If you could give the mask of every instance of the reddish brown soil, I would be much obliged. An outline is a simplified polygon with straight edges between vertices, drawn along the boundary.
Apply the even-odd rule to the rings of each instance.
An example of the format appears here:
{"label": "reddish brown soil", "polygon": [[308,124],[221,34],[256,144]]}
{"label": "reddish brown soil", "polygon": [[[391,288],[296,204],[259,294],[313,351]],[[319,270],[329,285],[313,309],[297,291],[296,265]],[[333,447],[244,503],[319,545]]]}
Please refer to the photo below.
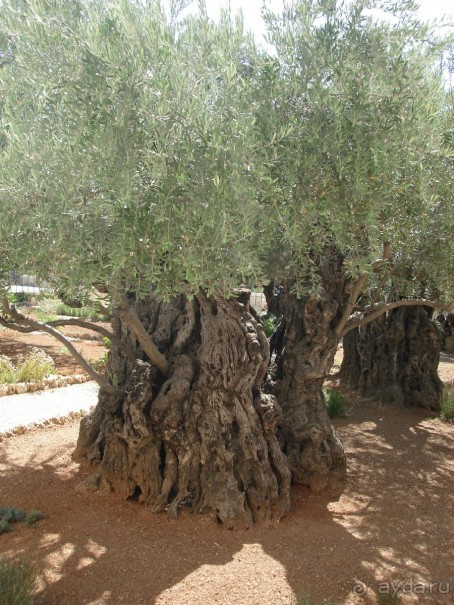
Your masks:
{"label": "reddish brown soil", "polygon": [[[315,604],[328,597],[335,603],[376,603],[381,582],[406,582],[429,589],[431,582],[450,582],[451,594],[408,594],[400,603],[454,603],[452,563],[454,494],[452,490],[454,426],[426,419],[418,412],[399,413],[370,406],[353,408],[348,419],[337,423],[349,456],[349,481],[346,491],[337,504],[295,489],[290,517],[274,527],[232,533],[223,530],[207,517],[186,516],[171,523],[133,502],[125,502],[75,491],[81,475],[69,457],[77,436],[77,423],[33,432],[2,442],[0,501],[29,510],[36,507],[49,515],[33,529],[15,525],[11,533],[0,536],[0,551],[8,556],[21,555],[33,559],[41,572],[37,605],[124,604],[186,605],[190,604],[255,605],[294,604],[305,595]],[[355,582],[358,590],[368,589],[363,599],[354,595]]]}
{"label": "reddish brown soil", "polygon": [[[83,370],[60,342],[51,336],[42,332],[22,333],[8,329],[0,328],[0,355],[7,355],[15,364],[20,356],[25,356],[31,347],[37,347],[44,350],[53,359],[59,375],[85,374]],[[72,339],[72,342],[78,351],[88,360],[96,360],[102,357],[106,349],[101,337],[94,332],[73,326],[69,326],[60,329],[64,334]],[[101,325],[109,327],[106,323]]]}
{"label": "reddish brown soil", "polygon": [[[178,521],[168,522],[165,515],[152,515],[146,507],[77,490],[78,483],[88,475],[69,459],[77,438],[78,425],[75,421],[5,439],[0,445],[0,504],[44,511],[48,517],[30,529],[16,523],[11,533],[0,535],[0,554],[10,557],[19,555],[33,560],[40,573],[35,605],[266,605],[315,604],[329,599],[329,603],[357,604],[454,604],[453,554],[454,550],[454,425],[429,417],[423,410],[399,410],[362,403],[351,396],[348,417],[335,422],[350,461],[347,489],[338,502],[332,503],[303,489],[293,489],[293,512],[279,524],[235,532],[225,531],[208,517],[183,514]],[[447,358],[440,370],[445,380],[453,375],[454,358]],[[406,592],[393,601],[390,593],[400,585]],[[394,582],[389,588],[383,582]]]}

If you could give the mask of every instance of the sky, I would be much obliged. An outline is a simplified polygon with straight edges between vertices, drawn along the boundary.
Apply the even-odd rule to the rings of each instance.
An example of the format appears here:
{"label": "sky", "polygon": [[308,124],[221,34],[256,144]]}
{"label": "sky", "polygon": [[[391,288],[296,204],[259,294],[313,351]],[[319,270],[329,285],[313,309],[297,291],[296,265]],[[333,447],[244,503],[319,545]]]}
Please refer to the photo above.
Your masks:
{"label": "sky", "polygon": [[[252,30],[259,41],[263,35],[265,29],[260,14],[260,10],[263,4],[263,0],[206,0],[208,12],[210,17],[216,20],[222,7],[225,8],[230,4],[233,14],[241,9],[244,16],[245,26],[246,30]],[[446,16],[450,17],[449,22],[453,23],[454,8],[452,0],[419,0],[421,18],[428,21]],[[266,5],[274,10],[279,11],[282,5],[281,0],[265,0]]]}

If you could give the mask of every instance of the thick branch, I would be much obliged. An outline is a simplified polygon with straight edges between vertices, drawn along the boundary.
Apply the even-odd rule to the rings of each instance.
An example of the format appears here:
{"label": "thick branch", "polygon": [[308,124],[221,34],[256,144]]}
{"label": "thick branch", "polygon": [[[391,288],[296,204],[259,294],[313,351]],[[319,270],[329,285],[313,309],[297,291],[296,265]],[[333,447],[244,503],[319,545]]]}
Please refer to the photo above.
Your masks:
{"label": "thick branch", "polygon": [[341,319],[336,329],[336,334],[339,338],[342,334],[344,328],[347,323],[350,316],[355,306],[359,296],[367,280],[367,276],[362,274],[358,279],[350,296],[347,304]]}
{"label": "thick branch", "polygon": [[[345,327],[351,315],[362,290],[367,282],[368,276],[364,274],[359,277],[349,298],[348,302],[341,319],[336,329],[336,334],[339,338],[343,335]],[[380,271],[382,267],[391,262],[392,258],[392,248],[388,241],[383,244],[383,253],[382,258],[377,260],[372,263],[372,269],[375,273]]]}
{"label": "thick branch", "polygon": [[350,331],[358,327],[369,323],[387,312],[400,307],[409,306],[425,306],[450,312],[454,307],[454,302],[449,303],[448,305],[422,299],[409,299],[405,300],[402,300],[376,307],[373,311],[364,314],[360,317],[353,317],[346,325],[340,336],[344,336]]}
{"label": "thick branch", "polygon": [[[46,325],[53,327],[64,326],[69,325],[81,327],[98,333],[107,338],[118,346],[131,360],[135,360],[136,358],[132,350],[129,348],[119,339],[115,335],[105,328],[93,323],[78,319],[65,319],[63,320],[57,320],[46,322]],[[12,322],[6,321],[0,317],[0,324],[7,328],[10,328],[23,333],[30,333],[42,328],[18,326]]]}
{"label": "thick branch", "polygon": [[59,331],[44,323],[27,317],[18,312],[15,308],[10,306],[6,298],[2,298],[2,306],[4,313],[12,318],[15,322],[5,322],[4,319],[1,323],[18,331],[24,331],[24,326],[45,332],[59,340],[69,351],[79,364],[100,387],[114,394],[120,394],[121,392],[108,383],[101,375],[96,372],[77,350],[71,342]]}
{"label": "thick branch", "polygon": [[130,308],[120,310],[119,315],[120,317],[137,338],[143,350],[148,356],[151,362],[157,366],[164,376],[168,375],[170,368],[170,364],[155,345],[142,323],[134,309]]}

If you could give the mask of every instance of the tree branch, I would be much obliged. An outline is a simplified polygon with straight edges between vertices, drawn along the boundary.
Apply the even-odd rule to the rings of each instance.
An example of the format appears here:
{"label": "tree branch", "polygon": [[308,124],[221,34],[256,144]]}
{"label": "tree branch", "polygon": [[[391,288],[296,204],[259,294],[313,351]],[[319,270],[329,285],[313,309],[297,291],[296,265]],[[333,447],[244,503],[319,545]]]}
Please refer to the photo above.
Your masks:
{"label": "tree branch", "polygon": [[2,298],[2,308],[5,315],[12,318],[15,322],[10,322],[3,320],[1,321],[2,325],[6,325],[20,332],[29,331],[28,328],[33,328],[33,331],[39,330],[47,333],[54,337],[64,345],[76,360],[79,364],[100,387],[113,394],[122,394],[122,392],[111,385],[99,374],[91,366],[77,350],[71,342],[59,331],[44,323],[27,317],[18,312],[16,308],[10,306],[6,298]]}
{"label": "tree branch", "polygon": [[[79,319],[65,319],[63,320],[57,320],[46,322],[46,326],[54,327],[70,325],[81,327],[98,333],[107,338],[118,346],[131,360],[137,359],[132,350],[128,347],[119,339],[115,335],[105,328],[94,323]],[[5,321],[0,316],[0,324],[7,328],[10,328],[23,333],[29,333],[37,331],[38,327],[29,327],[19,326],[13,322]]]}
{"label": "tree branch", "polygon": [[371,298],[371,305],[374,306],[378,301],[384,286],[389,277],[388,275],[385,275],[380,281],[376,289]]}
{"label": "tree branch", "polygon": [[358,279],[350,296],[347,304],[341,319],[339,323],[336,328],[336,334],[339,338],[343,334],[343,330],[346,325],[355,305],[362,290],[367,280],[367,275],[361,275]]}
{"label": "tree branch", "polygon": [[406,300],[402,300],[376,307],[368,313],[364,313],[361,317],[354,317],[349,321],[348,321],[343,330],[341,336],[345,336],[350,331],[360,326],[364,325],[373,321],[385,313],[394,309],[407,306],[425,306],[441,310],[452,311],[454,307],[454,302],[449,303],[448,305],[422,299],[408,299]]}
{"label": "tree branch", "polygon": [[[335,331],[337,336],[340,337],[343,335],[343,331],[350,317],[362,290],[367,282],[368,274],[364,274],[359,277],[349,298],[348,302],[341,319]],[[383,245],[383,251],[382,258],[373,262],[371,266],[374,273],[378,272],[384,266],[392,261],[392,248],[389,242],[385,242]]]}
{"label": "tree branch", "polygon": [[146,353],[151,361],[157,366],[164,376],[168,375],[170,368],[170,364],[161,353],[152,340],[134,309],[130,308],[129,309],[121,308],[120,307],[119,316],[136,337],[145,353]]}

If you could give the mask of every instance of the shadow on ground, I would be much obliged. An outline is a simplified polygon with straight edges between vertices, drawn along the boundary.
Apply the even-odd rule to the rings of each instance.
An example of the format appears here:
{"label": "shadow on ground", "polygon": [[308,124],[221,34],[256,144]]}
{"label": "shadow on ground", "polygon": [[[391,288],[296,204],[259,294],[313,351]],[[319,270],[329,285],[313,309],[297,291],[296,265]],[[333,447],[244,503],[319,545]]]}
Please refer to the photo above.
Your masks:
{"label": "shadow on ground", "polygon": [[[125,502],[75,490],[83,475],[69,458],[77,437],[77,423],[28,433],[3,441],[0,459],[0,503],[43,510],[49,516],[32,529],[15,526],[12,532],[0,536],[0,551],[8,556],[23,555],[34,560],[41,573],[36,605],[253,605],[296,604],[307,596],[312,604],[327,599],[335,603],[393,603],[379,598],[384,582],[406,582],[412,593],[401,595],[400,603],[454,604],[454,580],[452,572],[454,490],[452,486],[454,427],[435,420],[425,420],[422,412],[410,410],[400,411],[356,404],[347,419],[336,422],[350,461],[348,487],[338,503],[330,503],[299,488],[293,491],[293,510],[287,519],[273,527],[228,533],[206,517],[183,515],[177,522],[168,522],[163,515],[156,516],[134,502]],[[452,582],[450,595],[440,594],[448,581]],[[427,594],[416,594],[419,582]],[[438,587],[428,588],[432,582],[446,582]]]}

